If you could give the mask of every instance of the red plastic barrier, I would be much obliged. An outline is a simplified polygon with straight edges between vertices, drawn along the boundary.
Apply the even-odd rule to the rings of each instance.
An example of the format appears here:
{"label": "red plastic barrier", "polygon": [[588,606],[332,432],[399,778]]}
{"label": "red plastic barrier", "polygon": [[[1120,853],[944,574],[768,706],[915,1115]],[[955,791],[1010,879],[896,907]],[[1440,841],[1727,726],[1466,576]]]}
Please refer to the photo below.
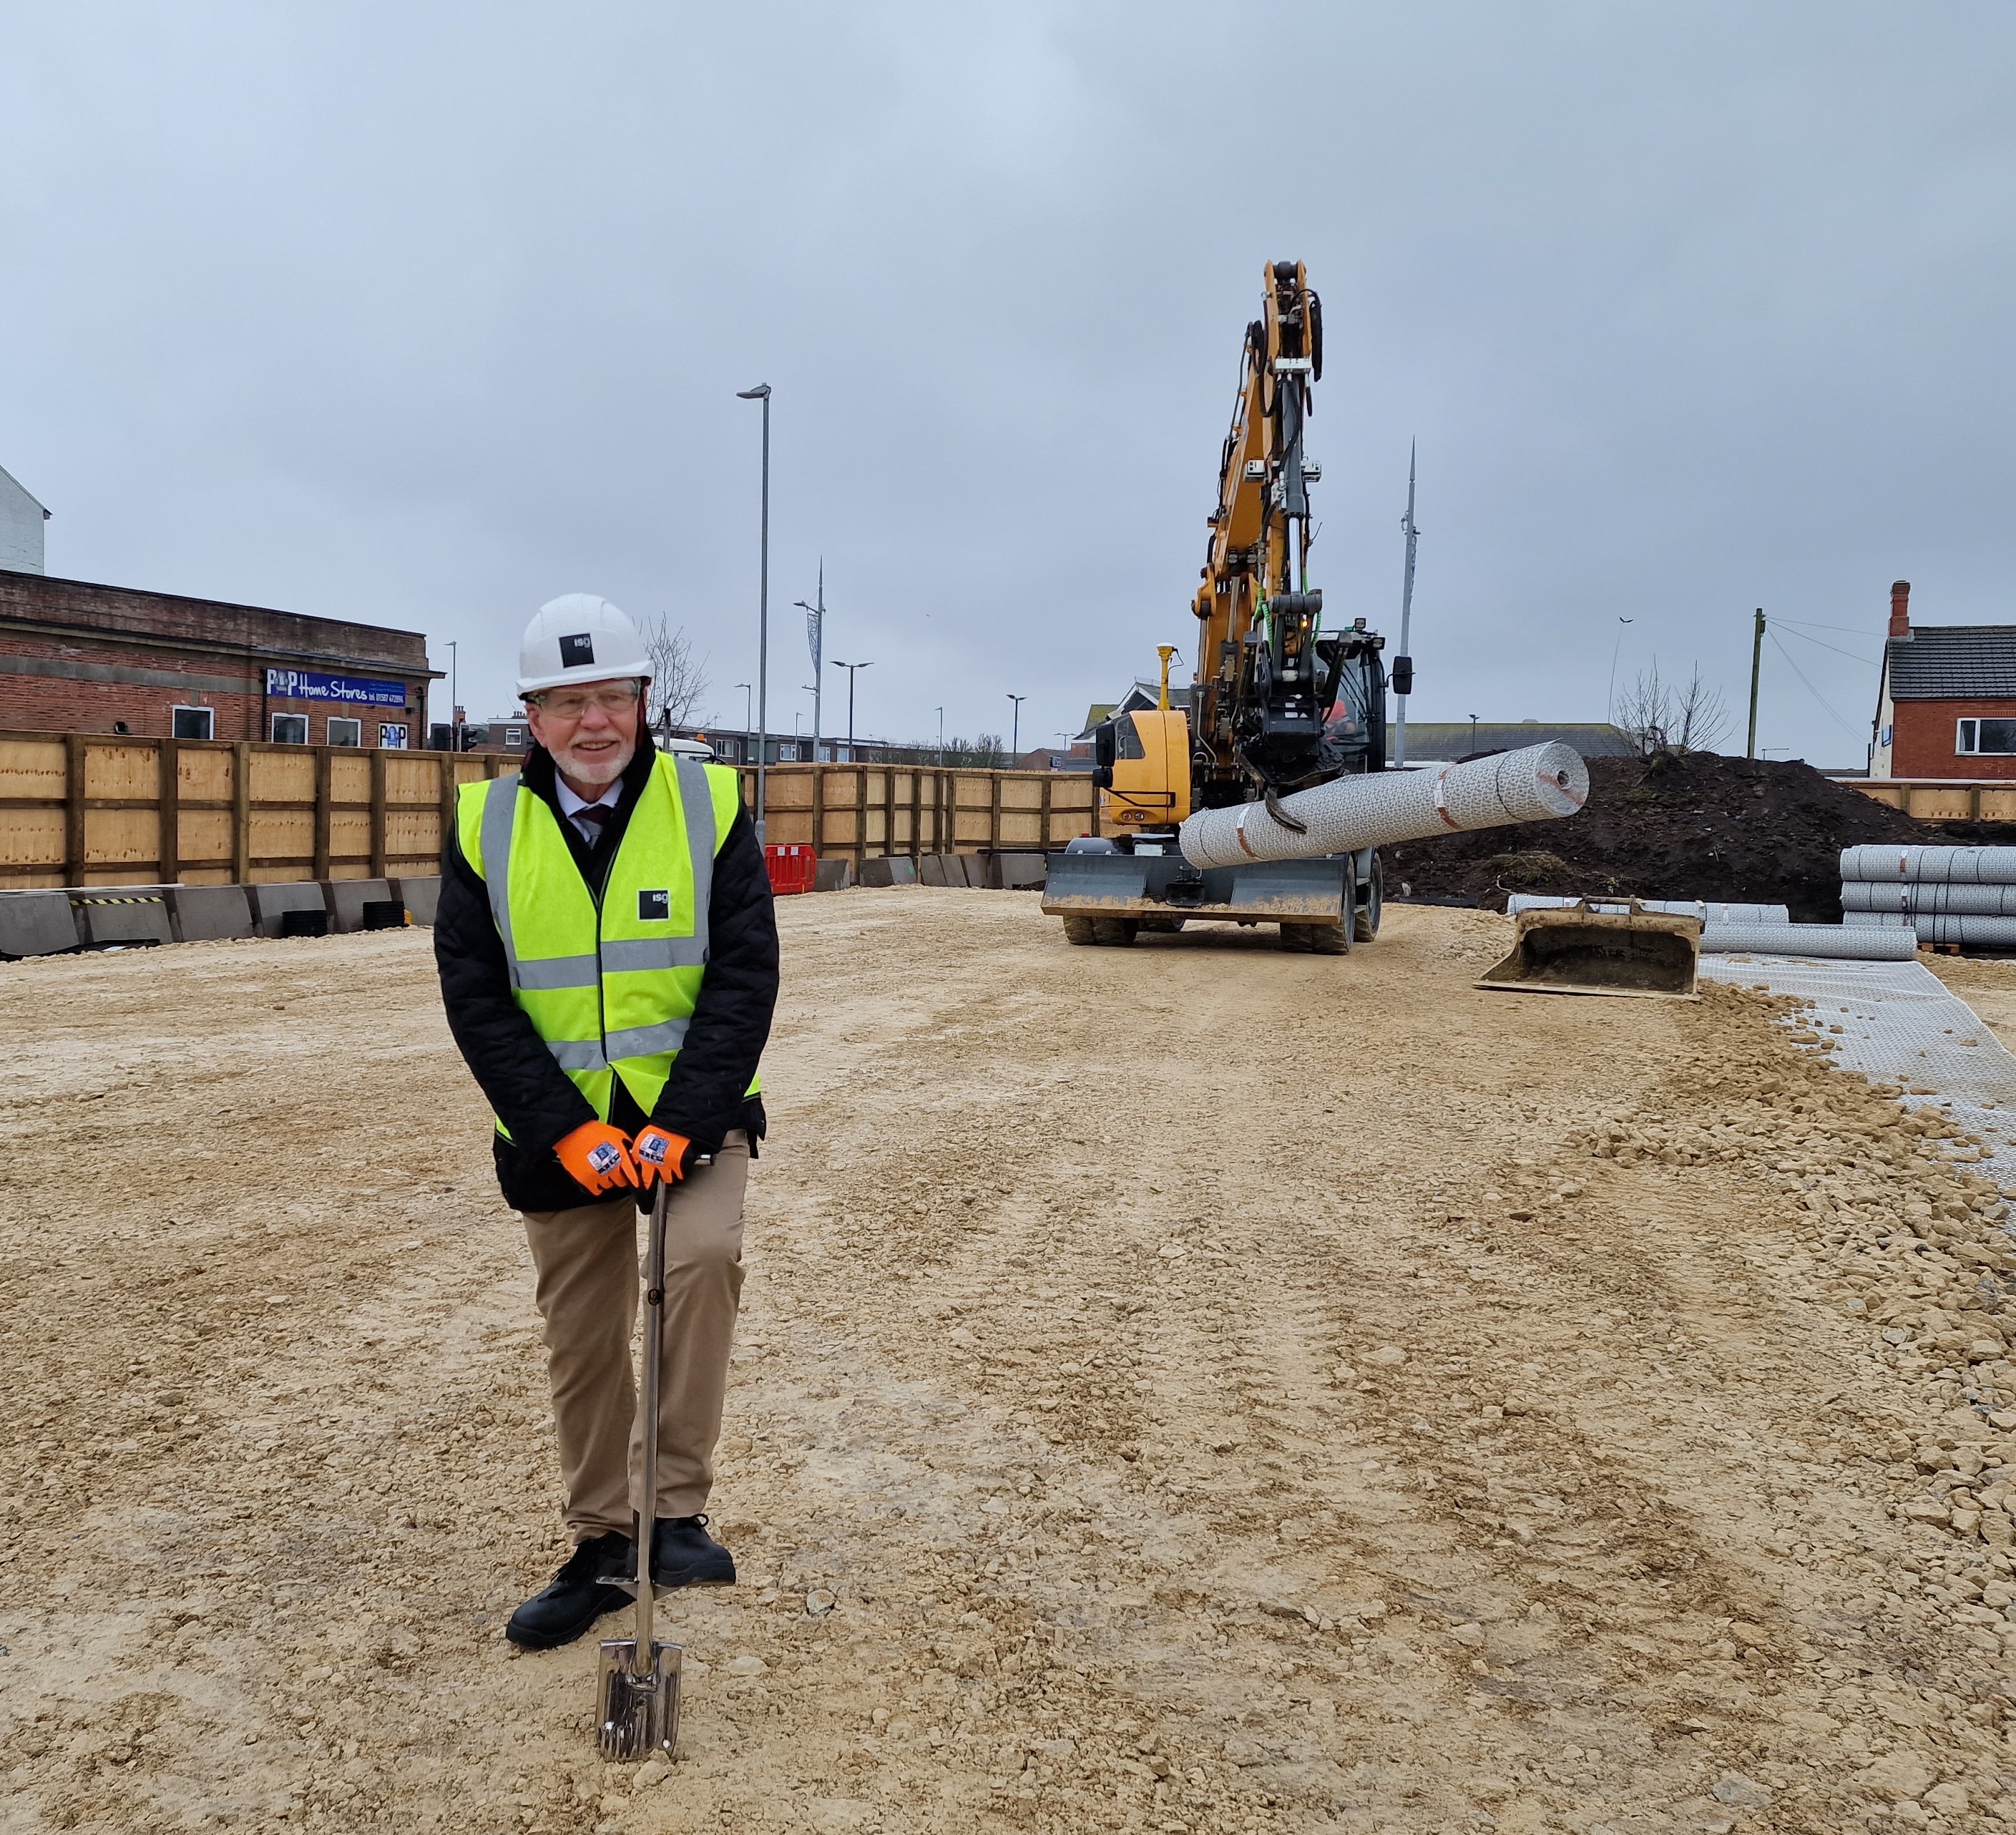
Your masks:
{"label": "red plastic barrier", "polygon": [[765,848],[766,867],[773,894],[779,896],[813,891],[815,882],[816,855],[809,844],[768,844]]}

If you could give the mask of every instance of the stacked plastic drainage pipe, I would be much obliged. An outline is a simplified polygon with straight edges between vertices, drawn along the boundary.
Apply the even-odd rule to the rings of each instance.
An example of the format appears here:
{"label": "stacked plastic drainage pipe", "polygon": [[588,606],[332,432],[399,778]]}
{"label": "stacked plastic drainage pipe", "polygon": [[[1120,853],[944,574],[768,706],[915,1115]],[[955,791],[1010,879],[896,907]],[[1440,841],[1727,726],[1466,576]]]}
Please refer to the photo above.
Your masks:
{"label": "stacked plastic drainage pipe", "polygon": [[1921,943],[1953,943],[2016,949],[2016,847],[1960,847],[1867,844],[1844,849],[1840,858],[1844,925],[1907,932]]}
{"label": "stacked plastic drainage pipe", "polygon": [[1348,776],[1280,798],[1277,806],[1301,826],[1300,831],[1276,819],[1262,802],[1199,811],[1183,822],[1178,838],[1183,856],[1201,869],[1243,865],[1248,862],[1310,858],[1458,832],[1571,816],[1582,807],[1589,789],[1587,768],[1579,755],[1564,743],[1550,743],[1429,770]]}

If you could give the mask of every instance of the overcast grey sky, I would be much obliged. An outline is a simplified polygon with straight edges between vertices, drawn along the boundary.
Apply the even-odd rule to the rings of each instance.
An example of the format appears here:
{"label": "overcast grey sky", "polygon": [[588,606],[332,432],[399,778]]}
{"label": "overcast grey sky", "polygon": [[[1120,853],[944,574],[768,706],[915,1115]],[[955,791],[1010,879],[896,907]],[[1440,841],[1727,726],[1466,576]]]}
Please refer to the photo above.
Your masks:
{"label": "overcast grey sky", "polygon": [[[1328,360],[1310,444],[1325,465],[1314,571],[1331,610],[1396,634],[1407,441],[1421,442],[1417,718],[1601,718],[1612,668],[1703,667],[1727,692],[1739,750],[1752,606],[1824,628],[1784,642],[1832,714],[1767,644],[1761,743],[1829,765],[1861,762],[1890,580],[1908,577],[1926,622],[2014,620],[2016,10],[2002,4],[1179,4],[527,5],[5,4],[0,47],[0,461],[49,506],[51,572],[401,625],[462,642],[462,698],[475,717],[506,707],[522,623],[545,598],[580,589],[684,623],[708,657],[715,712],[736,717],[755,663],[758,411],[733,391],[767,380],[775,395],[771,726],[810,725],[801,599],[826,557],[830,656],[862,659],[860,730],[902,738],[1006,725],[1010,691],[1024,693],[1024,743],[1053,740],[1174,642],[1190,660],[1193,592],[1240,351],[1266,260],[1302,258],[1327,304]],[[826,728],[844,721],[844,679],[830,671]]]}

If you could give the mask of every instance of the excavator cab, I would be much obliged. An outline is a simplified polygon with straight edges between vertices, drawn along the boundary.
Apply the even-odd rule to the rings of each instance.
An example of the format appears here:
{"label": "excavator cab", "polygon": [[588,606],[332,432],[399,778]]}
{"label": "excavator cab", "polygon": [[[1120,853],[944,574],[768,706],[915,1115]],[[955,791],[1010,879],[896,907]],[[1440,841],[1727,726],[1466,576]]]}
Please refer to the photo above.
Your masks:
{"label": "excavator cab", "polygon": [[1094,776],[1101,793],[1101,831],[1127,845],[1130,837],[1146,833],[1168,838],[1191,812],[1190,739],[1187,714],[1180,710],[1163,708],[1123,714],[1101,725],[1094,732]]}

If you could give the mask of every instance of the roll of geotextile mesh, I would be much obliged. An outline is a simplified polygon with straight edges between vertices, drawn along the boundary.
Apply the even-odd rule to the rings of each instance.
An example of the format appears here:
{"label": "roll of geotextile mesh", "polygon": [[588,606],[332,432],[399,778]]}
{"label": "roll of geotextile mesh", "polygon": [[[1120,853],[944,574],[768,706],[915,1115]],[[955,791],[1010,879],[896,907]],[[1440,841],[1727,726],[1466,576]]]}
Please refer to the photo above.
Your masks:
{"label": "roll of geotextile mesh", "polygon": [[1844,928],[1914,936],[1920,943],[1959,944],[1989,948],[2016,949],[2016,916],[1849,912],[1845,913]]}
{"label": "roll of geotextile mesh", "polygon": [[1888,883],[1851,881],[1842,883],[1840,897],[1845,913],[1876,912],[1906,916],[1942,914],[1996,917],[2016,917],[2016,885],[1931,882]]}
{"label": "roll of geotextile mesh", "polygon": [[1550,743],[1435,768],[1353,775],[1280,797],[1277,807],[1302,826],[1302,833],[1276,819],[1262,802],[1201,811],[1184,821],[1178,837],[1184,858],[1198,868],[1235,866],[1247,862],[1310,858],[1462,831],[1566,817],[1582,808],[1588,794],[1588,771],[1580,756],[1564,743]]}
{"label": "roll of geotextile mesh", "polygon": [[[1667,914],[1696,916],[1709,923],[1784,923],[1790,921],[1788,907],[1780,905],[1678,900],[1639,900],[1640,909]],[[1516,893],[1509,897],[1505,913],[1514,916],[1526,910],[1567,908],[1581,902],[1578,898]],[[1588,901],[1598,912],[1618,912],[1629,909],[1628,901],[1603,896],[1591,896]]]}
{"label": "roll of geotextile mesh", "polygon": [[1843,849],[1839,860],[1843,883],[1940,883],[1959,884],[2016,884],[2016,847],[1974,847],[1863,844]]}
{"label": "roll of geotextile mesh", "polygon": [[1704,953],[1838,958],[1871,960],[1909,960],[1915,957],[1917,939],[1910,930],[1872,926],[1785,923],[1723,925],[1711,923],[1705,926],[1700,946]]}

